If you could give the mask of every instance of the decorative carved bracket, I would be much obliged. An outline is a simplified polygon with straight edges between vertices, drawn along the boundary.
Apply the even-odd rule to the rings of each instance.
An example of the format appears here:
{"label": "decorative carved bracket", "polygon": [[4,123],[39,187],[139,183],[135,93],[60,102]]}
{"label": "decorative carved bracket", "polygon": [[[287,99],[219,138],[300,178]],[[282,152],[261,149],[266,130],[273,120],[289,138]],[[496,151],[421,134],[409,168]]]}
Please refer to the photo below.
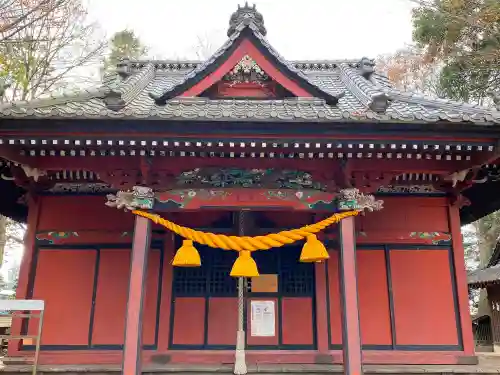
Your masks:
{"label": "decorative carved bracket", "polygon": [[108,201],[105,203],[107,206],[125,210],[126,211],[130,211],[138,209],[152,209],[154,204],[154,193],[152,188],[139,186],[134,186],[132,191],[118,191],[116,195],[112,194],[108,194],[107,197]]}
{"label": "decorative carved bracket", "polygon": [[345,189],[341,190],[337,198],[338,202],[338,208],[343,211],[356,210],[363,211],[367,210],[371,212],[381,210],[383,207],[383,200],[376,200],[373,195],[366,195],[362,193],[357,189],[353,188],[354,189]]}
{"label": "decorative carved bracket", "polygon": [[47,176],[47,172],[43,170],[41,170],[37,168],[31,168],[30,166],[26,165],[20,165],[20,166],[24,172],[27,178],[33,178],[34,182],[38,182],[40,177],[45,176]]}

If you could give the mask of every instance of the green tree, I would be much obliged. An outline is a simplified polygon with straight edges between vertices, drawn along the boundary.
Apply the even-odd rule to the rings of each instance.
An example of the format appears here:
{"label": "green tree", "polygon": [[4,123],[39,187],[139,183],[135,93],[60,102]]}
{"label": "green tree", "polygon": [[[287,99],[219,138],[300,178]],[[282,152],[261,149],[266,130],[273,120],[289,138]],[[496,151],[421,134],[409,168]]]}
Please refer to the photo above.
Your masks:
{"label": "green tree", "polygon": [[441,61],[444,65],[439,78],[440,90],[445,96],[455,99],[484,104],[490,93],[500,87],[500,20],[500,2],[496,0],[434,0],[427,3],[416,1],[420,6],[413,10],[413,37],[418,46],[424,49],[427,56],[433,60]]}
{"label": "green tree", "polygon": [[131,30],[125,29],[114,34],[110,40],[109,45],[110,50],[109,55],[104,62],[104,70],[114,69],[119,61],[122,59],[127,58],[134,60],[144,57],[147,52],[147,48],[141,41],[137,35]]}

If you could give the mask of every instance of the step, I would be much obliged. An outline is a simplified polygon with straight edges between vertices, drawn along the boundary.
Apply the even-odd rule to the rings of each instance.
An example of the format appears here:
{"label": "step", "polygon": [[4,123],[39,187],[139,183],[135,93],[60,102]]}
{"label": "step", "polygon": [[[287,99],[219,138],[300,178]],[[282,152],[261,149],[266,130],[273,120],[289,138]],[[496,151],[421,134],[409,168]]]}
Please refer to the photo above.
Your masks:
{"label": "step", "polygon": [[[448,365],[438,366],[412,365],[365,365],[363,374],[419,375],[426,374],[443,375],[458,374],[465,375],[469,374],[498,375],[500,367],[492,367],[470,366],[465,365],[457,366]],[[285,373],[289,375],[307,375],[343,374],[343,369],[341,365],[297,365],[293,364],[263,365],[252,365],[248,367],[248,375],[257,374],[276,375]],[[144,366],[143,375],[170,375],[174,374],[187,375],[216,374],[216,373],[233,374],[232,365],[206,365],[202,366],[169,364],[162,366]],[[119,365],[81,365],[77,366],[49,365],[40,365],[37,373],[43,375],[82,375],[118,375],[122,372]],[[30,373],[33,367],[29,365],[6,365],[0,372],[4,375],[17,375]]]}

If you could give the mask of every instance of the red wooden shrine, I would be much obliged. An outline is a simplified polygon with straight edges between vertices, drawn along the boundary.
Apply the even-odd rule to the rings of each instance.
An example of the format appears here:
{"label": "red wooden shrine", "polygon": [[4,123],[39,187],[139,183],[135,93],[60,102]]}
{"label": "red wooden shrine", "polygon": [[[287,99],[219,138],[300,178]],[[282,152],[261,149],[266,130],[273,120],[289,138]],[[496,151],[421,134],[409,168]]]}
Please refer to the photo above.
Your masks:
{"label": "red wooden shrine", "polygon": [[[124,374],[139,372],[138,352],[144,364],[201,363],[233,363],[238,318],[236,280],[228,277],[233,259],[228,252],[200,247],[202,268],[174,269],[170,263],[181,240],[166,229],[105,205],[107,195],[144,185],[155,191],[155,211],[181,225],[219,233],[237,234],[236,213],[248,210],[245,234],[256,235],[302,226],[328,217],[339,190],[355,188],[384,201],[384,209],[344,221],[319,235],[331,254],[327,263],[299,264],[297,246],[256,253],[259,270],[277,283],[263,291],[250,279],[245,293],[246,363],[345,363],[350,373],[361,372],[361,364],[465,364],[475,361],[460,226],[500,207],[496,196],[498,147],[500,115],[498,110],[404,93],[393,88],[370,60],[294,62],[284,60],[268,43],[262,16],[252,7],[244,6],[231,16],[227,42],[206,62],[158,61],[122,61],[98,88],[75,95],[4,104],[0,108],[0,138],[2,213],[29,223],[17,297],[46,300],[46,309],[40,361],[46,364],[124,364]],[[251,301],[274,301],[275,333],[267,335],[252,334]],[[34,348],[29,342],[11,341],[8,356],[21,356]],[[36,329],[18,319],[13,322],[13,333]]]}

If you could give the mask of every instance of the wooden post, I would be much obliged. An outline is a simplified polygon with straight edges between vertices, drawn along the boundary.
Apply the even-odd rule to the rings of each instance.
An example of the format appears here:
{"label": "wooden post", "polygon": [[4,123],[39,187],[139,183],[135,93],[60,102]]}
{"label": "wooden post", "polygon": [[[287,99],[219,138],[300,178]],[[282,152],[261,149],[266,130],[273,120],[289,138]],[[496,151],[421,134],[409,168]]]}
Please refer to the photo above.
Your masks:
{"label": "wooden post", "polygon": [[361,345],[357,288],[356,267],[356,257],[354,227],[354,217],[349,217],[342,220],[339,225],[340,255],[340,281],[342,308],[343,344],[343,362],[345,375],[362,375],[361,352]]}
{"label": "wooden post", "polygon": [[147,270],[147,263],[149,250],[151,239],[151,223],[149,219],[137,216],[136,215],[131,260],[131,266],[128,297],[125,325],[125,335],[123,355],[122,375],[141,375],[142,339],[142,320],[145,290],[145,285]]}
{"label": "wooden post", "polygon": [[455,271],[455,275],[459,312],[460,322],[457,322],[461,327],[463,347],[464,354],[472,356],[475,351],[471,317],[469,307],[469,299],[467,283],[467,273],[465,264],[463,242],[461,232],[459,210],[457,206],[449,204],[448,209],[449,222],[452,238],[453,259]]}
{"label": "wooden post", "polygon": [[326,283],[328,282],[326,276],[326,261],[321,263],[315,263],[315,282],[316,304],[316,320],[317,344],[318,352],[323,354],[329,352],[329,336],[328,332],[329,326],[327,308],[328,310],[327,299],[327,294]]}
{"label": "wooden post", "polygon": [[[248,369],[247,369],[245,349],[246,337],[244,319],[244,312],[246,303],[245,296],[245,286],[246,282],[244,277],[238,277],[238,326],[235,356],[235,361],[233,371],[234,375],[243,375],[247,374]],[[246,234],[248,223],[246,219],[247,217],[247,212],[243,211],[238,211],[235,216],[238,235],[243,236]]]}
{"label": "wooden post", "polygon": [[491,312],[490,320],[492,339],[493,347],[493,351],[496,353],[500,352],[500,287],[497,285],[493,285],[488,287],[487,288],[487,296],[490,304]]}

